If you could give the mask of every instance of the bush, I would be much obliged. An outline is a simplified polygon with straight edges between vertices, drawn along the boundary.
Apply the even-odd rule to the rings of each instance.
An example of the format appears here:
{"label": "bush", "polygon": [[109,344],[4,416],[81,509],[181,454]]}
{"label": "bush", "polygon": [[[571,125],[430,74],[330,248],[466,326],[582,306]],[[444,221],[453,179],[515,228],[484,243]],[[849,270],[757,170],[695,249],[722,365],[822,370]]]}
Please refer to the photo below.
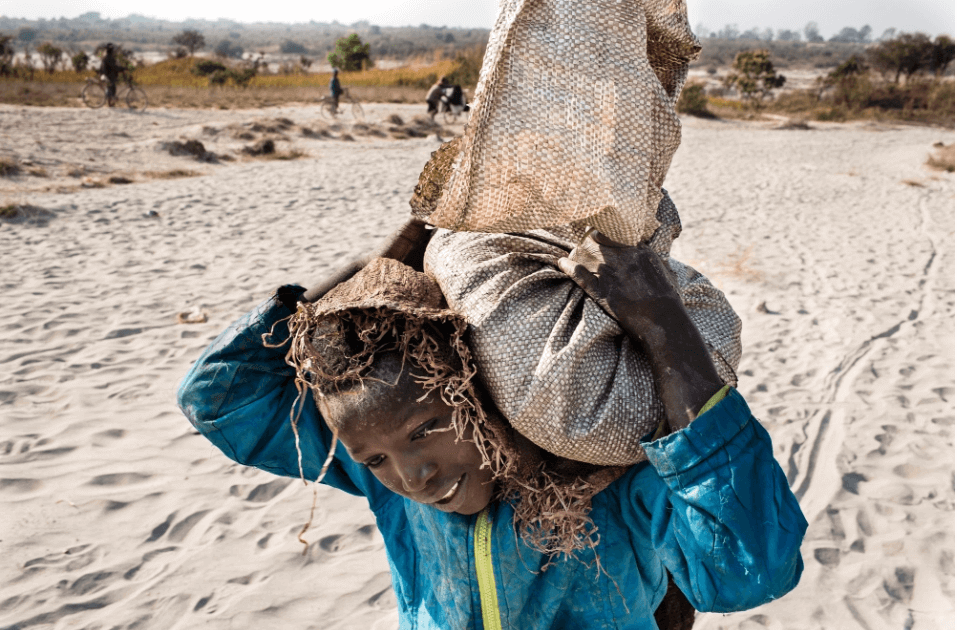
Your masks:
{"label": "bush", "polygon": [[199,31],[187,29],[172,38],[171,43],[177,46],[182,47],[188,51],[191,57],[196,51],[204,48],[206,44],[204,36]]}
{"label": "bush", "polygon": [[280,52],[287,54],[295,54],[304,55],[308,53],[307,47],[297,42],[287,39],[280,44]]}
{"label": "bush", "polygon": [[12,36],[0,35],[0,76],[8,76],[12,74],[13,70],[12,63],[15,52],[12,42],[14,38]]}
{"label": "bush", "polygon": [[736,55],[732,66],[733,70],[725,79],[725,84],[738,90],[746,100],[753,102],[766,97],[772,89],[782,87],[786,80],[784,76],[776,74],[771,58],[771,54],[767,49],[742,51]]}
{"label": "bush", "polygon": [[63,56],[63,50],[49,42],[45,42],[38,47],[37,51],[41,58],[42,63],[46,71],[51,74],[56,70],[56,66]]}
{"label": "bush", "polygon": [[217,72],[225,72],[227,69],[225,65],[220,62],[212,60],[200,60],[195,63],[191,71],[194,74],[198,76],[210,76]]}
{"label": "bush", "polygon": [[709,117],[713,115],[707,109],[708,103],[704,85],[699,83],[690,83],[685,86],[680,95],[676,105],[676,110],[680,113],[703,117]]}
{"label": "bush", "polygon": [[82,51],[80,51],[71,56],[71,62],[75,71],[79,73],[85,71],[89,65],[90,59],[89,55]]}
{"label": "bush", "polygon": [[244,51],[242,46],[227,39],[219,42],[214,49],[214,54],[219,57],[226,58],[242,58]]}
{"label": "bush", "polygon": [[346,37],[337,40],[334,51],[328,54],[327,59],[332,66],[342,71],[355,71],[364,70],[373,66],[369,44],[363,44],[359,36],[354,33]]}

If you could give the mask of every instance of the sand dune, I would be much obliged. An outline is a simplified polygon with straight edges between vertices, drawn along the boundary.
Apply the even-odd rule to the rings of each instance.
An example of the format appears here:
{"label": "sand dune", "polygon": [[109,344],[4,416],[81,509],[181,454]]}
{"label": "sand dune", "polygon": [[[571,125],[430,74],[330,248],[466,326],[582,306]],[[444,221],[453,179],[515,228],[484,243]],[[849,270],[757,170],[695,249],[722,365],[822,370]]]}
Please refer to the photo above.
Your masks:
{"label": "sand dune", "polygon": [[[361,500],[323,489],[307,555],[295,536],[307,516],[312,494],[301,483],[234,465],[190,428],[174,404],[175,385],[206,344],[226,325],[286,281],[309,283],[345,258],[371,245],[401,222],[419,170],[438,143],[434,136],[401,140],[366,135],[352,142],[287,132],[279,150],[304,150],[308,156],[289,161],[241,157],[236,125],[287,117],[297,130],[315,124],[315,108],[278,108],[266,112],[153,110],[135,118],[118,112],[0,107],[0,137],[7,152],[48,174],[0,178],[0,204],[32,205],[32,214],[0,222],[0,259],[4,299],[0,305],[0,481],[1,513],[0,628],[392,628],[397,620],[382,543]],[[806,576],[793,594],[752,612],[700,616],[696,629],[953,628],[954,600],[954,177],[923,166],[934,141],[954,142],[954,132],[918,127],[814,124],[812,131],[776,130],[774,124],[690,120],[666,185],[681,211],[685,229],[674,253],[703,271],[725,290],[745,321],[741,390],[775,439],[776,452],[812,524],[804,548]],[[158,150],[160,143],[195,138],[234,161],[208,163]],[[368,117],[386,130],[390,112],[410,120],[419,107],[381,106]],[[125,174],[134,184],[81,188],[85,177],[104,184],[112,174]],[[143,173],[192,169],[196,176],[162,180]],[[206,323],[177,324],[177,313],[205,313]],[[67,173],[85,161],[98,169],[78,177]]]}

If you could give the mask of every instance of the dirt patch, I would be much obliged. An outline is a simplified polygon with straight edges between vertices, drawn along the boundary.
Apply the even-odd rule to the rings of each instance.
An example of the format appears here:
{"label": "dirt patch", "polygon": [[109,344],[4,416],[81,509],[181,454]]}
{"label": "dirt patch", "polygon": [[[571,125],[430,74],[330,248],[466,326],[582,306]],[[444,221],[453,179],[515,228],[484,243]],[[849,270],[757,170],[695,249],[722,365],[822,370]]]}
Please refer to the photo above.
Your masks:
{"label": "dirt patch", "polygon": [[167,151],[170,155],[177,156],[191,156],[200,161],[213,163],[217,161],[217,157],[214,153],[207,151],[203,143],[198,140],[193,139],[184,141],[174,141],[161,144],[161,148]]}
{"label": "dirt patch", "polygon": [[934,144],[934,152],[928,157],[927,164],[933,169],[952,173],[955,172],[955,144],[945,145],[939,142]]}
{"label": "dirt patch", "polygon": [[276,151],[275,142],[271,139],[263,139],[252,145],[248,145],[241,150],[246,155],[255,157],[274,154]]}

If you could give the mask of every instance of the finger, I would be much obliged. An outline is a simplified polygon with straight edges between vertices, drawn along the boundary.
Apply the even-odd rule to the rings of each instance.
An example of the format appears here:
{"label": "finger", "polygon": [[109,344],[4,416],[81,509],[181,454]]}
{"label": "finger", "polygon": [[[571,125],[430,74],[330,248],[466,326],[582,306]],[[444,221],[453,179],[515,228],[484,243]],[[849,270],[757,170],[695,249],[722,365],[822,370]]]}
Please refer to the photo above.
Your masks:
{"label": "finger", "polygon": [[570,278],[591,297],[597,300],[599,280],[593,273],[584,266],[568,258],[559,258],[558,263],[559,269]]}

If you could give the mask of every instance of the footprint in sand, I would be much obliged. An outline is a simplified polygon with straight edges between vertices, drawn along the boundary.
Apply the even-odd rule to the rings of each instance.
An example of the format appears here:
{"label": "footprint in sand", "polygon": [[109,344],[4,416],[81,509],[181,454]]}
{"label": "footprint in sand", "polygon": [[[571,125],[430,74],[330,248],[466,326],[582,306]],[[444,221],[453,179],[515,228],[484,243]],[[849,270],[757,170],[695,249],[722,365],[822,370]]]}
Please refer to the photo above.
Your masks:
{"label": "footprint in sand", "polygon": [[366,525],[349,534],[341,535],[337,534],[324,537],[318,541],[318,547],[328,553],[335,554],[345,552],[354,551],[366,546],[374,539],[375,525]]}

